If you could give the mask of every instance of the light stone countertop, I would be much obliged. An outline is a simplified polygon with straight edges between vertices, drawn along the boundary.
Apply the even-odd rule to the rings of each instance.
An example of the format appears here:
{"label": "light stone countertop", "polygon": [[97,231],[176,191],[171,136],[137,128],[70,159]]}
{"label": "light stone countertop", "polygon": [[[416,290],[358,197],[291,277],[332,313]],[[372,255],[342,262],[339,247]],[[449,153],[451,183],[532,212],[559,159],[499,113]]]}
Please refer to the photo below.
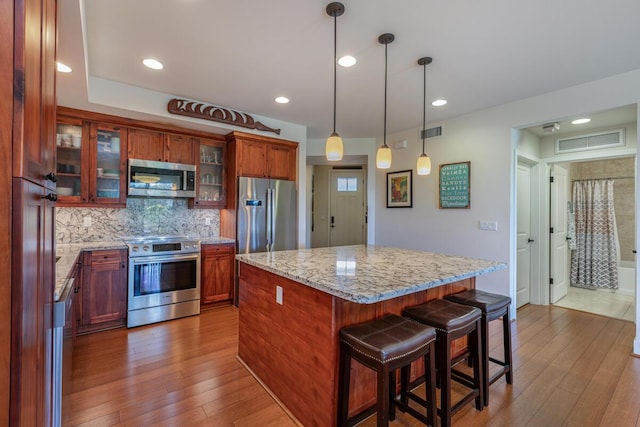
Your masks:
{"label": "light stone countertop", "polygon": [[506,263],[458,256],[372,245],[348,246],[306,249],[235,255],[236,259],[246,263],[346,300],[363,304],[371,304],[488,273],[506,268]]}
{"label": "light stone countertop", "polygon": [[[58,301],[65,289],[69,275],[78,258],[82,251],[126,249],[128,248],[122,239],[115,241],[77,243],[71,244],[56,244],[56,257],[61,257],[56,263],[55,267],[56,271],[56,275],[54,291],[54,301]],[[205,238],[191,237],[194,239],[200,240],[201,244],[226,244],[235,243],[234,239],[223,237],[203,237]]]}

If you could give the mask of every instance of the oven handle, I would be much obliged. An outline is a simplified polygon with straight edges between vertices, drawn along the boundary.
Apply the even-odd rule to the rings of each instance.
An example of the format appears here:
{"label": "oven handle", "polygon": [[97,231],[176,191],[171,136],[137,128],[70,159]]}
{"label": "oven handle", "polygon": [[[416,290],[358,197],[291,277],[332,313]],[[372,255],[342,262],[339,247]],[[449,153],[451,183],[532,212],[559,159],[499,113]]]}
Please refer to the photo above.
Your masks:
{"label": "oven handle", "polygon": [[143,264],[153,262],[180,261],[199,260],[200,256],[199,252],[194,254],[173,255],[161,256],[151,256],[145,257],[129,258],[130,262],[134,264]]}

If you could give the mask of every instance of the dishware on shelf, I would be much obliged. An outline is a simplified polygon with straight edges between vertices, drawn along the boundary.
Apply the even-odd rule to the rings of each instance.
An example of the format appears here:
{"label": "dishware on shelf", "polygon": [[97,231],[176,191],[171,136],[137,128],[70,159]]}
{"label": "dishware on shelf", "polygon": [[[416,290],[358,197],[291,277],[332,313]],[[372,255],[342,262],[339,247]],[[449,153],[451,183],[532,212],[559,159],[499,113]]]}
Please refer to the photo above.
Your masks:
{"label": "dishware on shelf", "polygon": [[71,187],[57,187],[57,194],[60,196],[72,196],[73,194],[73,188]]}
{"label": "dishware on shelf", "polygon": [[81,136],[77,135],[73,135],[72,138],[72,144],[74,148],[80,148],[81,146]]}
{"label": "dishware on shelf", "polygon": [[112,137],[110,140],[111,144],[110,145],[111,151],[116,153],[120,152],[120,138],[118,137]]}
{"label": "dishware on shelf", "polygon": [[104,172],[104,169],[102,168],[97,168],[97,174],[99,177],[103,176]]}

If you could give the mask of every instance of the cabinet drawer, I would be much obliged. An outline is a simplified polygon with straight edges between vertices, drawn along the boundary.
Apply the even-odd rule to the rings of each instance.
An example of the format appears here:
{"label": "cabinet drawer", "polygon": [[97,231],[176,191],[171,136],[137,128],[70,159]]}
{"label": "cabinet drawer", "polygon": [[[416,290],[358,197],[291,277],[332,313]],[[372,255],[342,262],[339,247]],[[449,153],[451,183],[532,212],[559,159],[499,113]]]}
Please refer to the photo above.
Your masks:
{"label": "cabinet drawer", "polygon": [[104,263],[119,263],[122,259],[123,255],[121,250],[99,250],[95,251],[86,252],[84,261],[86,265],[90,265]]}
{"label": "cabinet drawer", "polygon": [[233,244],[205,244],[201,246],[202,255],[205,256],[224,254],[233,254],[234,250]]}

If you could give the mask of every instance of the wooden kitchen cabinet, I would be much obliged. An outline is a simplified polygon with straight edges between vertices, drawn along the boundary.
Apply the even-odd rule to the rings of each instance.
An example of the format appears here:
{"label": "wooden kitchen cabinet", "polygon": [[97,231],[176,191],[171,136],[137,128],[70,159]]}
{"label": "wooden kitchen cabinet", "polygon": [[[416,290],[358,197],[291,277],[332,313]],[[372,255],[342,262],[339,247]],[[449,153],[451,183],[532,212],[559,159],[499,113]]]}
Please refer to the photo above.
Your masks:
{"label": "wooden kitchen cabinet", "polygon": [[226,144],[221,142],[205,139],[197,139],[196,144],[197,167],[196,184],[196,195],[194,199],[189,201],[190,208],[218,208],[222,209],[226,208],[227,199],[226,194]]}
{"label": "wooden kitchen cabinet", "polygon": [[229,302],[233,299],[234,277],[234,244],[203,244],[201,248],[201,306],[204,307],[222,302]]}
{"label": "wooden kitchen cabinet", "polygon": [[57,128],[57,169],[59,206],[75,207],[80,206],[109,207],[126,207],[126,161],[127,129],[122,127],[109,124],[85,121],[79,118],[59,116]]}
{"label": "wooden kitchen cabinet", "polygon": [[129,133],[128,156],[133,159],[158,161],[187,164],[195,164],[194,155],[194,143],[193,138],[185,135],[173,134],[167,134],[148,130],[138,129],[131,129]]}
{"label": "wooden kitchen cabinet", "polygon": [[232,140],[235,144],[235,154],[236,176],[281,179],[295,181],[296,177],[297,144],[293,142],[233,132],[232,136]]}
{"label": "wooden kitchen cabinet", "polygon": [[83,333],[125,326],[127,313],[127,259],[126,250],[98,250],[84,252],[83,257],[81,296],[81,319],[78,332]]}

